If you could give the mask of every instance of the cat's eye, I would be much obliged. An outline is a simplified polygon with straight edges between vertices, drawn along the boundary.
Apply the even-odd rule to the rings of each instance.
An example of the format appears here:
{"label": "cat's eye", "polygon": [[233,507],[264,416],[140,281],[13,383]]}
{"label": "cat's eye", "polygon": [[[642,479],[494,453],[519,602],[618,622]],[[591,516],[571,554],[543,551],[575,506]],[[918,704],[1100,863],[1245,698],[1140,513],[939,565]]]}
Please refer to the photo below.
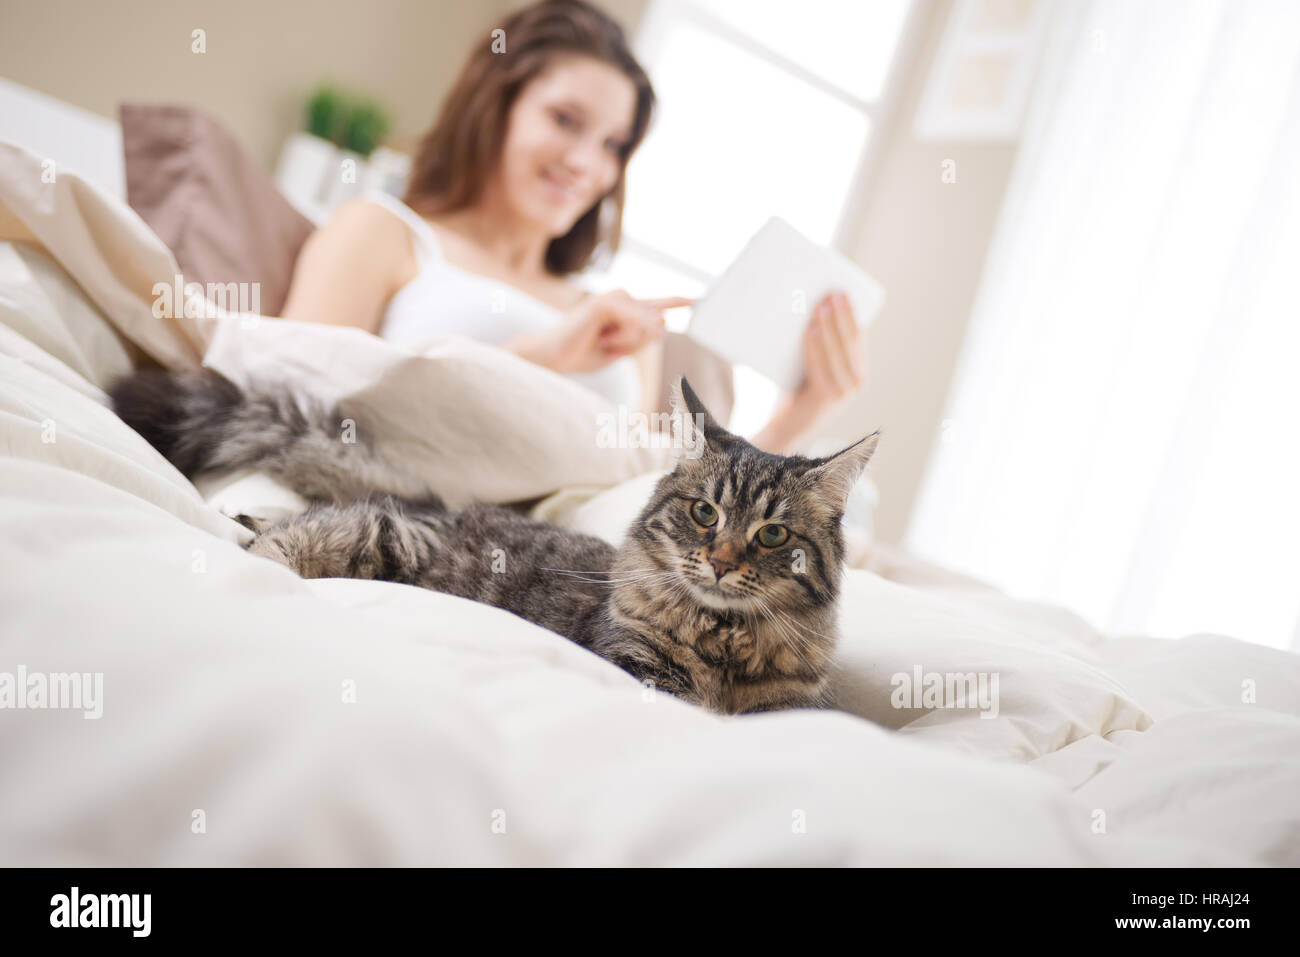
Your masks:
{"label": "cat's eye", "polygon": [[787,528],[781,525],[769,524],[760,528],[757,535],[758,542],[766,547],[778,547],[786,542],[789,534]]}
{"label": "cat's eye", "polygon": [[700,500],[696,500],[692,506],[691,511],[692,516],[696,522],[703,526],[708,527],[714,525],[718,519],[718,513],[715,507],[706,501]]}

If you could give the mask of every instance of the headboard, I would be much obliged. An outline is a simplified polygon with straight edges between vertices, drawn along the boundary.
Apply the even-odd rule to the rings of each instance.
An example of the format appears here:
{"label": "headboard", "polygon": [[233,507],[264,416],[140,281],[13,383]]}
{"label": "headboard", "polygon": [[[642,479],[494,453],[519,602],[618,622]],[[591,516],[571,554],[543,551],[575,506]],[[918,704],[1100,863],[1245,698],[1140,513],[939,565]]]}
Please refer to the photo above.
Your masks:
{"label": "headboard", "polygon": [[120,199],[125,200],[126,192],[121,130],[117,122],[0,77],[0,139],[22,147],[37,155],[53,161],[55,175],[61,169],[71,170]]}

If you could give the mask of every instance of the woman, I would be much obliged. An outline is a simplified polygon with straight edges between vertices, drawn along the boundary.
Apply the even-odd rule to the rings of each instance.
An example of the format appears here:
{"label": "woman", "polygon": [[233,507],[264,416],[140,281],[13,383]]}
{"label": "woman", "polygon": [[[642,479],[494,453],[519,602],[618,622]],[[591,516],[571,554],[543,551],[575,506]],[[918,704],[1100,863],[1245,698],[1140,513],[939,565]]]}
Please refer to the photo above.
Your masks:
{"label": "woman", "polygon": [[[600,247],[619,248],[626,164],[647,131],[655,98],[649,80],[629,51],[619,25],[580,0],[551,0],[515,12],[473,53],[447,97],[440,117],[421,143],[403,202],[380,194],[349,200],[303,246],[282,316],[291,319],[358,326],[392,341],[409,341],[459,333],[494,344],[584,383],[613,401],[648,410],[657,409],[663,310],[691,303],[685,298],[638,300],[621,291],[590,295],[567,278],[586,267]],[[834,293],[817,305],[805,334],[806,376],[800,388],[785,398],[769,424],[750,440],[760,448],[785,453],[826,411],[862,384],[857,331],[846,297]]]}

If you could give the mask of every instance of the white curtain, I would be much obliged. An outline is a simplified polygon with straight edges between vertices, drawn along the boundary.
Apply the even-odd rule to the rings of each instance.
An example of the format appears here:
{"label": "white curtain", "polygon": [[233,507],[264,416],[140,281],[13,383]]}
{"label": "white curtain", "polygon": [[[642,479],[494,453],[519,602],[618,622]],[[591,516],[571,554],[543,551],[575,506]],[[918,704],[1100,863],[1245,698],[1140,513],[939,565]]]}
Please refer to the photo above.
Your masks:
{"label": "white curtain", "polygon": [[1300,4],[1291,0],[1223,0],[1219,2],[1096,0],[1053,3],[1053,28],[946,413],[909,531],[908,548],[1027,596],[1067,604],[1109,632],[1178,636],[1210,630],[1279,647],[1300,647]]}

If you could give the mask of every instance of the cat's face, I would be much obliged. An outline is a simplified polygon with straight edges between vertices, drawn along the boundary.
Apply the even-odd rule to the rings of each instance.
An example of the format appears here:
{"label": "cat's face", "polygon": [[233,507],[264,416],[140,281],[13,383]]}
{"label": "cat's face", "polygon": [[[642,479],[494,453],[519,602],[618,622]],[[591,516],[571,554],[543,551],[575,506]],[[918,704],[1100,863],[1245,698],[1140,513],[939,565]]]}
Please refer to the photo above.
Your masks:
{"label": "cat's face", "polygon": [[835,601],[844,553],[840,524],[847,495],[875,448],[875,434],[835,455],[822,459],[775,455],[760,450],[715,424],[683,379],[675,391],[679,410],[687,410],[686,429],[698,430],[685,445],[704,448],[699,458],[682,457],[673,472],[661,479],[636,528],[635,540],[653,566],[663,572],[664,589],[675,589],[711,609],[766,613],[802,609]]}

